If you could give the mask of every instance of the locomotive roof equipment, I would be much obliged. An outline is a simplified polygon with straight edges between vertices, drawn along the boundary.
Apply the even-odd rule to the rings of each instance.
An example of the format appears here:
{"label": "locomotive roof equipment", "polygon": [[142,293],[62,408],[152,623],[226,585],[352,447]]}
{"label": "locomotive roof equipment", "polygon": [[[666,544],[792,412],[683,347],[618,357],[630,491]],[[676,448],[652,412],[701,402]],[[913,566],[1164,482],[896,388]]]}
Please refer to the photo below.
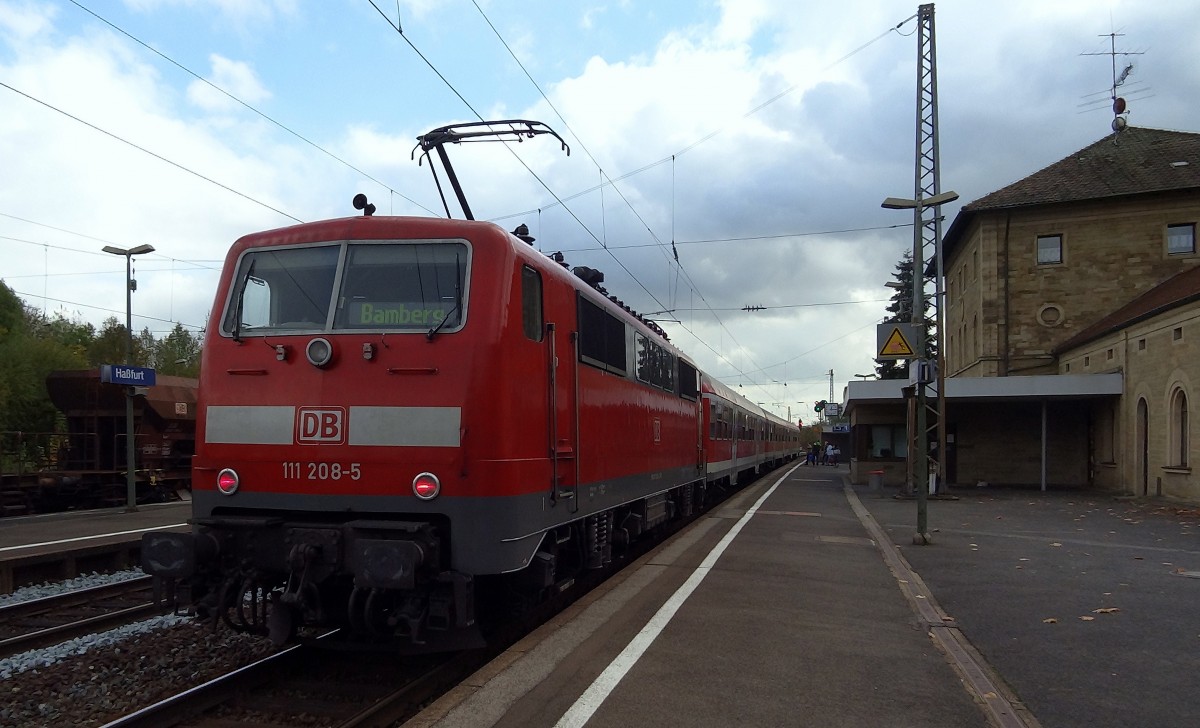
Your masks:
{"label": "locomotive roof equipment", "polygon": [[[459,202],[466,220],[475,219],[444,147],[448,143],[505,141],[512,138],[519,142],[543,134],[549,134],[558,139],[569,157],[569,147],[560,135],[540,121],[514,119],[455,124],[436,128],[417,138],[418,143],[413,150],[414,157],[417,147],[422,150],[421,160],[427,157],[430,150],[436,150]],[[448,218],[452,217],[441,183],[431,162],[430,168]],[[494,128],[505,124],[509,128]]]}

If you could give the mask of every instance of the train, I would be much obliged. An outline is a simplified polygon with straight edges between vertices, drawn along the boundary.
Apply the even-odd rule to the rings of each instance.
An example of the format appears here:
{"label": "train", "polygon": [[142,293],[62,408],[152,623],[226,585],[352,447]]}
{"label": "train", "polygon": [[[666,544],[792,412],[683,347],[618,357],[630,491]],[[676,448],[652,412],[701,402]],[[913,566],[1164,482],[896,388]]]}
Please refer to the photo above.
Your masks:
{"label": "train", "polygon": [[227,252],[202,349],[189,532],[144,534],[141,567],[156,580],[163,605],[285,644],[317,627],[336,627],[342,641],[415,652],[479,646],[485,639],[481,625],[500,611],[539,601],[570,588],[580,574],[609,565],[640,535],[699,512],[715,488],[732,487],[802,454],[799,427],[767,412],[699,370],[659,327],[604,290],[602,272],[536,250],[525,225],[512,231],[478,220],[373,215],[374,207],[356,198],[361,214],[244,235]]}
{"label": "train", "polygon": [[[55,370],[45,378],[49,399],[62,414],[63,431],[51,433],[12,432],[0,433],[0,462],[4,463],[4,474],[0,478],[0,515],[18,515],[128,505],[126,458],[126,387],[102,382],[99,369]],[[176,500],[190,488],[191,458],[194,452],[197,379],[159,374],[155,386],[140,388],[133,398],[136,463],[135,498],[140,503]]]}

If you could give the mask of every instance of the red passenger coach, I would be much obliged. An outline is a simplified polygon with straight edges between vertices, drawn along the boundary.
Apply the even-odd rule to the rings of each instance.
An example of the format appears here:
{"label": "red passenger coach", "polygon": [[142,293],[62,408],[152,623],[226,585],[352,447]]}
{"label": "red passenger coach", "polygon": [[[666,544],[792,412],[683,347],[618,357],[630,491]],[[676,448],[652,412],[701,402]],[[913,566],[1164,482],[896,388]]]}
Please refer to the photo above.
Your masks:
{"label": "red passenger coach", "polygon": [[789,422],[766,411],[735,391],[710,377],[704,375],[702,383],[704,429],[706,433],[706,480],[713,483],[741,484],[795,457],[800,453],[799,430]]}
{"label": "red passenger coach", "polygon": [[[766,443],[766,426],[785,427],[708,379],[701,397],[699,372],[657,329],[605,294],[596,271],[567,268],[530,247],[531,239],[479,221],[373,216],[368,214],[252,234],[235,242],[226,259],[204,345],[193,477],[193,532],[147,534],[143,544],[143,568],[173,587],[182,583],[197,612],[284,643],[303,625],[335,625],[377,641],[383,637],[432,649],[478,642],[476,607],[493,590],[534,599],[566,586],[583,569],[602,567],[625,544],[661,522],[690,515],[703,499],[706,479],[725,478],[796,454]],[[712,414],[718,406],[746,413],[746,438],[717,438]]]}

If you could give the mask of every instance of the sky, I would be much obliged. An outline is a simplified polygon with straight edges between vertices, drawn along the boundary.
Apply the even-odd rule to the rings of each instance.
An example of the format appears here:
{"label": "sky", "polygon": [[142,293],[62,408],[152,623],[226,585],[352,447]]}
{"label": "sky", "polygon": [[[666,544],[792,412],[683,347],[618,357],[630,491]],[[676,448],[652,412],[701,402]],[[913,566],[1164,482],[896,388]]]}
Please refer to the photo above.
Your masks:
{"label": "sky", "polygon": [[[530,229],[538,249],[604,271],[607,290],[658,322],[699,367],[780,416],[811,422],[815,400],[840,401],[846,382],[875,371],[876,326],[884,319],[897,264],[912,247],[912,213],[880,208],[884,197],[914,197],[918,3],[872,0],[824,3],[775,0],[124,0],[0,0],[0,277],[33,308],[98,325],[111,315],[124,322],[125,260],[100,249],[153,244],[156,252],[134,259],[133,327],[164,335],[178,322],[196,332],[206,325],[224,254],[243,233],[357,213],[350,199],[363,192],[382,214],[445,216],[430,170],[411,155],[418,135],[447,124],[509,118],[540,120],[561,135],[570,153],[548,134],[516,144],[461,144],[448,149],[476,218]],[[946,229],[962,205],[1023,178],[1109,134],[1114,38],[1117,69],[1135,65],[1121,89],[1133,126],[1199,132],[1200,64],[1195,38],[1200,6],[1190,1],[948,0],[934,4],[941,190],[958,192],[959,201],[943,207]]]}

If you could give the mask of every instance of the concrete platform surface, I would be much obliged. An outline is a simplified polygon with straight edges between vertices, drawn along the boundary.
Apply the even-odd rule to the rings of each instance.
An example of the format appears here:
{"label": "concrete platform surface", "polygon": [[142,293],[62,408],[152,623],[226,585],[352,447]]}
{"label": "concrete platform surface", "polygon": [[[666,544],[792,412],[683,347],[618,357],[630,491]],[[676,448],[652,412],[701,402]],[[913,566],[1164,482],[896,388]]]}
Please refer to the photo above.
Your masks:
{"label": "concrete platform surface", "polygon": [[798,468],[773,474],[745,490],[571,608],[412,721],[407,726],[809,726],[986,726],[990,718],[931,635],[927,621],[910,605],[876,543],[851,505],[859,500],[841,484],[845,468]]}

